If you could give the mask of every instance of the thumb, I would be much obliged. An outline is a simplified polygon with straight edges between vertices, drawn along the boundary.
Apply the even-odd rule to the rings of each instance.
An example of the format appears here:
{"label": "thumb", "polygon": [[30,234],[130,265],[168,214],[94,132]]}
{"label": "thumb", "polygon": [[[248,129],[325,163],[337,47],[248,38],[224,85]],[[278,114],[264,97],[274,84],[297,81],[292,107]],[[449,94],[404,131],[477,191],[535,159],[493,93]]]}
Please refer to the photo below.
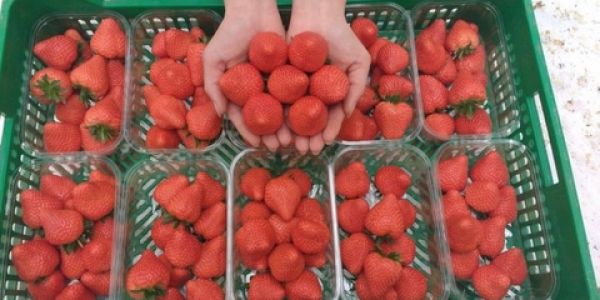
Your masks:
{"label": "thumb", "polygon": [[220,77],[224,74],[226,67],[225,63],[221,61],[211,58],[211,54],[207,56],[205,53],[204,68],[204,87],[205,91],[213,102],[216,112],[221,116],[226,112],[227,106],[227,100],[221,91],[218,84]]}
{"label": "thumb", "polygon": [[227,111],[229,120],[231,121],[236,128],[243,139],[253,147],[258,147],[260,144],[260,137],[253,134],[246,126],[243,120],[242,113],[240,109],[237,105],[229,104]]}

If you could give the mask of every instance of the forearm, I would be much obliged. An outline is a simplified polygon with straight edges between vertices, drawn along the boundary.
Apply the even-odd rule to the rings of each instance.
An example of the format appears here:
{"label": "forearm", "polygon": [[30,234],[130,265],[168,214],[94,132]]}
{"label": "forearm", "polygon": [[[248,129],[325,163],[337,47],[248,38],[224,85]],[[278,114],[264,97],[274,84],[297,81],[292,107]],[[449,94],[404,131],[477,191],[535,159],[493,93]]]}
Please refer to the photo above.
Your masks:
{"label": "forearm", "polygon": [[296,19],[310,18],[316,21],[320,21],[321,20],[331,22],[332,19],[340,21],[345,19],[345,8],[346,0],[294,0],[292,8],[292,22]]}
{"label": "forearm", "polygon": [[224,0],[225,8],[225,18],[230,19],[236,19],[241,21],[246,20],[252,20],[252,22],[263,22],[260,20],[268,20],[269,22],[274,18],[279,18],[279,14],[277,6],[276,0]]}

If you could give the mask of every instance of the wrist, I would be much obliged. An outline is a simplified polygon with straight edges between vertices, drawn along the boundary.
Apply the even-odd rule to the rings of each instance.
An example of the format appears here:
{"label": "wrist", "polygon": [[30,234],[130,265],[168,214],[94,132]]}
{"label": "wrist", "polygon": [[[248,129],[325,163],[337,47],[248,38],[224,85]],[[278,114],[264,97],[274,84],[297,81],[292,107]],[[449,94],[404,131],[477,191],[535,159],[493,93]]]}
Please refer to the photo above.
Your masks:
{"label": "wrist", "polygon": [[295,0],[292,7],[291,24],[295,22],[305,22],[309,19],[311,24],[318,25],[315,23],[328,23],[328,24],[340,22],[345,23],[345,8],[346,0]]}
{"label": "wrist", "polygon": [[233,18],[243,20],[251,19],[254,20],[259,20],[265,18],[273,18],[274,15],[278,17],[279,15],[276,0],[225,0],[225,18]]}

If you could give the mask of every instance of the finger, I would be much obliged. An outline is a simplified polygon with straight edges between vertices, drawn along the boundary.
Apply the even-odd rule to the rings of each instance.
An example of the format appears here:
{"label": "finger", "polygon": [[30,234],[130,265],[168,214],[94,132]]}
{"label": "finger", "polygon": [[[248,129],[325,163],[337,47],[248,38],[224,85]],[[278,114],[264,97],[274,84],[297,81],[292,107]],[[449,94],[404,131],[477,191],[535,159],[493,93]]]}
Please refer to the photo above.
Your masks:
{"label": "finger", "polygon": [[291,143],[292,139],[292,135],[289,129],[286,124],[283,124],[276,134],[280,144],[282,147],[286,147]]}
{"label": "finger", "polygon": [[254,147],[258,147],[260,144],[260,137],[253,134],[249,130],[244,123],[243,120],[240,108],[236,105],[230,104],[228,107],[228,116],[230,120],[236,128],[244,140],[249,144]]}
{"label": "finger", "polygon": [[215,109],[220,116],[226,111],[227,107],[227,100],[221,91],[218,84],[219,78],[222,76],[226,69],[226,64],[215,57],[209,53],[205,52],[204,55],[204,87],[205,91],[213,102]]}
{"label": "finger", "polygon": [[309,138],[309,146],[310,150],[313,155],[318,155],[324,147],[325,145],[322,134],[317,134]]}
{"label": "finger", "polygon": [[296,136],[295,139],[295,144],[296,148],[301,155],[303,155],[307,153],[309,148],[309,140],[307,137],[301,136]]}
{"label": "finger", "polygon": [[342,108],[339,104],[332,107],[329,112],[329,117],[327,125],[323,132],[323,137],[324,143],[328,145],[333,143],[339,132],[343,121],[344,121],[345,117],[344,112]]}
{"label": "finger", "polygon": [[365,88],[367,84],[368,75],[370,64],[370,59],[368,59],[368,54],[366,58],[360,55],[357,61],[351,65],[349,67],[347,71],[350,84],[350,88],[347,96],[344,102],[344,110],[347,115],[350,115],[354,109],[359,99],[363,93]]}
{"label": "finger", "polygon": [[263,136],[262,139],[263,144],[266,146],[269,151],[274,152],[279,148],[279,142],[276,135],[275,134],[271,135]]}

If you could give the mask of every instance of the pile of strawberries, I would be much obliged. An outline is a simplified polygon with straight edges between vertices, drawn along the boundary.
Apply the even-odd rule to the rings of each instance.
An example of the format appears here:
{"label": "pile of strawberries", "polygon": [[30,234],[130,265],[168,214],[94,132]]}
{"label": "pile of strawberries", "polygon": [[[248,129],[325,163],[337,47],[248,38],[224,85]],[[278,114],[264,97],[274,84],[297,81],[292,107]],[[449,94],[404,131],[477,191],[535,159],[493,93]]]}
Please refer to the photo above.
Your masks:
{"label": "pile of strawberries", "polygon": [[378,38],[378,27],[372,20],[362,17],[357,17],[351,24],[352,29],[361,42],[368,50],[371,56],[370,86],[366,85],[355,110],[343,123],[337,139],[351,141],[373,140],[380,134],[385,139],[399,139],[403,137],[413,121],[414,109],[410,102],[414,89],[412,81],[407,77],[406,70],[409,64],[409,54],[405,48],[384,38]]}
{"label": "pile of strawberries", "polygon": [[163,253],[158,256],[151,250],[145,250],[137,262],[130,267],[126,276],[126,288],[129,296],[135,299],[152,299],[156,297],[165,297],[157,299],[185,299],[179,290],[185,286],[186,299],[224,299],[223,289],[214,280],[224,277],[226,265],[226,206],[224,202],[226,195],[225,187],[206,172],[198,172],[192,183],[184,174],[175,174],[161,181],[154,190],[153,197],[161,208],[162,215],[154,220],[151,230],[152,241]]}
{"label": "pile of strawberries", "polygon": [[481,156],[472,166],[469,171],[469,160],[467,156],[461,155],[441,161],[438,166],[438,180],[443,193],[443,211],[449,245],[451,252],[451,260],[455,278],[459,280],[471,280],[476,292],[485,299],[503,299],[511,285],[521,285],[527,278],[527,266],[522,250],[518,248],[513,248],[503,251],[505,246],[505,227],[515,221],[517,214],[517,203],[515,189],[509,184],[509,172],[504,160],[498,152],[492,150]]}
{"label": "pile of strawberries", "polygon": [[[202,149],[206,147],[220,135],[222,127],[222,119],[218,116],[210,99],[204,91],[203,55],[205,35],[201,28],[192,27],[189,32],[174,28],[159,32],[152,41],[152,53],[156,59],[152,64],[149,71],[149,77],[152,83],[143,87],[143,94],[148,111],[153,120],[153,125],[146,134],[145,145],[148,149],[167,149],[178,148],[181,142],[187,149]],[[185,103],[193,95],[192,102]]]}
{"label": "pile of strawberries", "polygon": [[363,198],[369,193],[371,181],[367,170],[362,162],[352,162],[338,172],[335,179],[336,194],[343,199],[337,208],[338,222],[345,236],[340,245],[342,263],[346,271],[351,274],[356,293],[359,299],[417,299],[424,299],[428,289],[427,278],[418,270],[410,266],[414,259],[416,251],[415,243],[405,231],[414,224],[416,217],[416,210],[409,201],[402,198],[413,181],[411,176],[400,167],[391,165],[383,166],[378,169],[374,178],[375,185],[382,196],[373,207],[369,208],[369,203]]}
{"label": "pile of strawberries", "polygon": [[319,279],[310,269],[323,267],[327,263],[326,252],[330,244],[331,236],[326,217],[320,202],[309,196],[312,186],[311,177],[299,168],[289,169],[278,177],[273,177],[269,170],[262,168],[251,168],[241,176],[240,190],[249,200],[240,212],[241,227],[235,231],[235,248],[243,265],[257,272],[249,280],[248,299],[322,299],[322,291]]}
{"label": "pile of strawberries", "polygon": [[113,230],[114,224],[112,215],[115,203],[116,190],[115,179],[111,176],[96,170],[91,172],[88,181],[77,184],[71,178],[49,174],[41,176],[39,189],[27,189],[20,193],[23,223],[38,234],[34,238],[13,247],[11,258],[19,278],[27,283],[27,289],[32,299],[93,299],[97,296],[107,296],[109,292],[113,239]]}
{"label": "pile of strawberries", "polygon": [[492,130],[492,123],[490,117],[483,107],[487,98],[486,91],[487,77],[485,73],[486,54],[484,47],[479,38],[478,27],[474,24],[458,19],[447,33],[444,20],[436,19],[416,37],[416,49],[418,68],[421,74],[419,77],[421,94],[426,126],[436,136],[441,139],[448,139],[455,133],[461,135],[472,135],[489,134]]}
{"label": "pile of strawberries", "polygon": [[86,151],[104,151],[115,143],[121,129],[122,112],[124,108],[124,67],[123,60],[125,56],[127,39],[125,34],[117,21],[111,18],[105,18],[100,23],[89,43],[74,29],[67,29],[63,35],[56,35],[36,43],[33,50],[36,57],[47,66],[32,75],[29,85],[31,95],[40,103],[46,105],[54,105],[55,118],[44,125],[43,132],[44,149],[48,152],[73,152],[82,149]]}

